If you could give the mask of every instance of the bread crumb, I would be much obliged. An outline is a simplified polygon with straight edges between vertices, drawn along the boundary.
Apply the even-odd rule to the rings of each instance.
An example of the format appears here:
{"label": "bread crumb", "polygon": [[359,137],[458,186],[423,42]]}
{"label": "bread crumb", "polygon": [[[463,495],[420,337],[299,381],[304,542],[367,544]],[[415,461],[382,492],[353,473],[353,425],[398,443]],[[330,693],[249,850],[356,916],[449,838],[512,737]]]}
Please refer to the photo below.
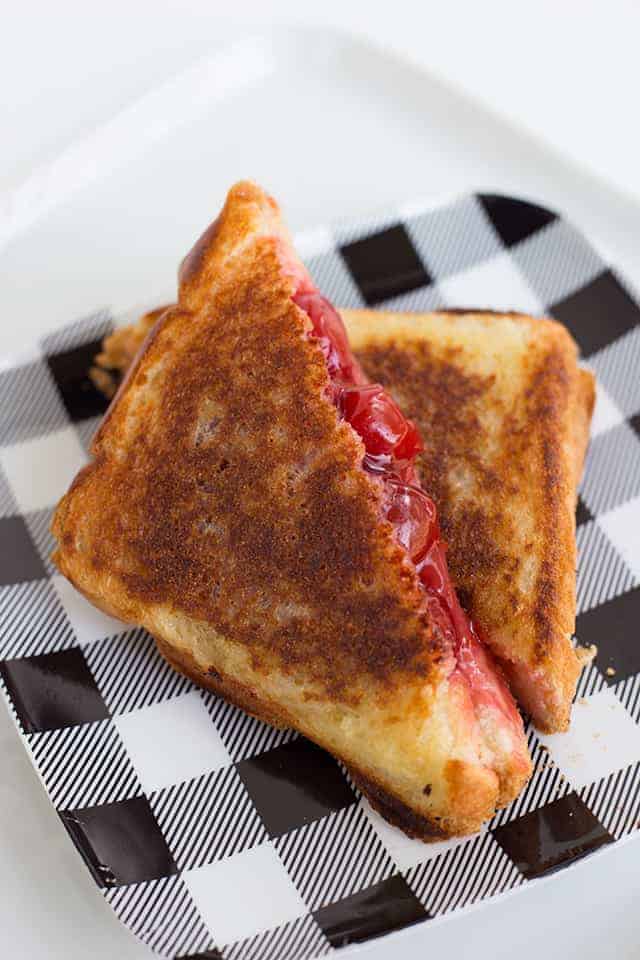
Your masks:
{"label": "bread crumb", "polygon": [[592,644],[588,647],[584,647],[578,646],[575,648],[575,652],[578,659],[583,667],[585,666],[593,660],[597,654],[598,650],[596,644]]}
{"label": "bread crumb", "polygon": [[610,667],[607,667],[605,672],[607,676],[612,677],[616,675],[616,671],[613,667],[609,666]]}

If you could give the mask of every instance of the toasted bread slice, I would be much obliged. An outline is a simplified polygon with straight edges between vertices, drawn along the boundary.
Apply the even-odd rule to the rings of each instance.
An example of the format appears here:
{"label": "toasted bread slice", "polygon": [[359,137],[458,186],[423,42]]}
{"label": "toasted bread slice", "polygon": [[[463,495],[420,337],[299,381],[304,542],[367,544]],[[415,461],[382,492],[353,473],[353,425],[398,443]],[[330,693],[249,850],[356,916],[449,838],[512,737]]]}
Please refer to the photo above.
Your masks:
{"label": "toasted bread slice", "polygon": [[427,839],[474,831],[497,807],[513,799],[531,771],[522,723],[499,670],[477,641],[453,639],[452,623],[424,587],[385,510],[383,481],[364,469],[364,443],[331,401],[330,367],[319,338],[311,333],[311,317],[293,299],[309,278],[291,250],[274,202],[253,184],[242,183],[233,188],[221,214],[188,255],[181,268],[178,305],[166,310],[149,334],[93,441],[93,462],[80,472],[56,511],[52,529],[59,544],[54,558],[60,570],[97,606],[126,621],[148,628],[169,662],[195,680],[267,721],[293,726],[341,759],[382,813],[411,834]]}
{"label": "toasted bread slice", "polygon": [[[434,495],[448,546],[448,563],[459,594],[508,674],[515,693],[538,727],[549,733],[566,729],[576,682],[585,654],[569,644],[575,618],[575,500],[587,445],[595,392],[593,375],[577,366],[575,345],[565,328],[549,320],[535,320],[522,315],[469,311],[416,315],[344,310],[343,315],[353,347],[369,377],[386,385],[419,426],[427,445],[418,462],[423,484]],[[107,338],[96,361],[117,384],[162,310],[157,310]]]}
{"label": "toasted bread slice", "polygon": [[351,342],[368,376],[388,387],[407,414],[418,423],[426,448],[418,459],[421,479],[436,501],[448,550],[448,564],[459,594],[506,673],[517,698],[539,728],[548,732],[566,729],[584,652],[573,649],[570,638],[574,629],[576,568],[575,521],[576,491],[584,460],[595,393],[593,376],[577,366],[577,347],[565,328],[552,320],[472,311],[412,315],[365,311],[342,311]]}

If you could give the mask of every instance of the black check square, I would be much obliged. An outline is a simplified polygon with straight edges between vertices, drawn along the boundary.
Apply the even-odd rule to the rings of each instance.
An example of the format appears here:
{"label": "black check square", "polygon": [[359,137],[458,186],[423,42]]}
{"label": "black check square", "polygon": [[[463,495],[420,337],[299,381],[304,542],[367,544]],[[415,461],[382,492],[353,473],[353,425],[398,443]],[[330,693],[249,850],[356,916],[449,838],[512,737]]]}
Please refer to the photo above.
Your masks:
{"label": "black check square", "polygon": [[238,772],[271,837],[279,836],[356,802],[356,796],[337,763],[330,755],[306,739],[299,738],[267,752],[241,761],[237,765]]}
{"label": "black check square", "polygon": [[60,813],[60,817],[98,885],[102,887],[116,887],[166,877],[178,872],[162,833],[144,795],[127,800]]}
{"label": "black check square", "polygon": [[431,285],[432,279],[418,255],[406,229],[401,223],[382,231],[340,247],[340,252],[366,303],[372,305],[423,286]]}
{"label": "black check square", "polygon": [[[578,615],[576,626],[576,634],[581,644],[588,646],[594,643],[598,649],[594,662],[608,683],[612,685],[640,672],[640,641],[636,639],[640,637],[638,625],[640,624],[640,586],[614,598],[599,606]],[[612,676],[607,675],[607,668],[616,672]]]}
{"label": "black check square", "polygon": [[630,330],[640,322],[640,308],[631,298],[611,271],[605,270],[589,283],[576,292],[550,306],[550,311],[554,317],[566,326],[578,343],[584,356],[590,356]]}
{"label": "black check square", "polygon": [[511,247],[529,237],[557,219],[557,215],[548,209],[526,201],[503,195],[481,194],[479,199],[487,216],[506,247]]}
{"label": "black check square", "polygon": [[3,678],[24,731],[30,733],[57,729],[108,718],[109,713],[80,648],[75,648],[14,660],[7,660],[0,663],[0,674]]}
{"label": "black check square", "polygon": [[312,915],[333,947],[338,948],[380,936],[430,918],[429,914],[408,885],[403,877],[398,874],[353,895],[324,907]]}
{"label": "black check square", "polygon": [[0,586],[42,579],[48,575],[45,566],[31,537],[26,524],[22,517],[17,515],[0,518]]}
{"label": "black check square", "polygon": [[104,414],[110,401],[95,387],[88,374],[94,358],[101,348],[101,340],[98,339],[75,347],[69,350],[48,356],[47,361],[50,370],[71,420],[75,422]]}
{"label": "black check square", "polygon": [[613,842],[612,837],[576,793],[570,793],[517,819],[511,821],[493,830],[492,835],[508,856],[526,878],[531,879],[551,872],[592,852],[601,846]]}

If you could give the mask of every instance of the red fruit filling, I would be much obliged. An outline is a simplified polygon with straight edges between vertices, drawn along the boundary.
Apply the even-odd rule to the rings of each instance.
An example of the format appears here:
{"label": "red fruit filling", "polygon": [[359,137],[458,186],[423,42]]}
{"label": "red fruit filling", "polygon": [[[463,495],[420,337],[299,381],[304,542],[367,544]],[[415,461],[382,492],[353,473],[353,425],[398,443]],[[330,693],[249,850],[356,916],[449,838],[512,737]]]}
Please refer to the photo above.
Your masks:
{"label": "red fruit filling", "polygon": [[441,539],[435,503],[419,485],[415,469],[415,457],[422,448],[421,438],[414,424],[405,417],[392,398],[381,385],[369,383],[361,367],[351,351],[342,319],[334,308],[313,286],[308,276],[297,269],[292,272],[298,286],[292,300],[308,315],[312,325],[311,336],[317,340],[324,354],[330,378],[329,395],[342,416],[360,436],[365,447],[364,469],[380,478],[384,486],[384,509],[386,519],[393,524],[398,542],[405,548],[415,566],[426,594],[430,615],[448,639],[455,659],[454,673],[468,685],[475,708],[486,707],[497,710],[520,731],[521,723],[513,700],[496,673],[472,623],[461,607],[447,569],[445,545]]}

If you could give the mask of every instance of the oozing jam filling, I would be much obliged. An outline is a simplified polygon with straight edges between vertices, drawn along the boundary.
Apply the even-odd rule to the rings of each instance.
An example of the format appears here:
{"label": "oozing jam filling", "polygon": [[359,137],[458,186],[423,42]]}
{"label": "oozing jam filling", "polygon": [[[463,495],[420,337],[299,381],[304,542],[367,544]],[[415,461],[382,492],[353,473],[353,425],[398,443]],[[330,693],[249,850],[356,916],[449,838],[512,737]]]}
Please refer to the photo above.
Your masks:
{"label": "oozing jam filling", "polygon": [[435,503],[419,485],[415,468],[416,455],[422,448],[422,441],[414,424],[405,417],[392,398],[381,385],[369,382],[351,350],[341,317],[328,301],[313,287],[309,278],[296,271],[297,288],[292,300],[310,317],[313,336],[318,342],[324,354],[330,378],[329,395],[342,416],[360,436],[365,448],[363,468],[381,479],[384,489],[384,515],[394,526],[397,539],[405,548],[415,566],[426,595],[430,615],[448,640],[455,659],[454,673],[467,684],[476,710],[483,706],[499,711],[520,729],[520,721],[513,700],[497,676],[470,620],[461,607],[447,569],[445,545],[441,539]]}

